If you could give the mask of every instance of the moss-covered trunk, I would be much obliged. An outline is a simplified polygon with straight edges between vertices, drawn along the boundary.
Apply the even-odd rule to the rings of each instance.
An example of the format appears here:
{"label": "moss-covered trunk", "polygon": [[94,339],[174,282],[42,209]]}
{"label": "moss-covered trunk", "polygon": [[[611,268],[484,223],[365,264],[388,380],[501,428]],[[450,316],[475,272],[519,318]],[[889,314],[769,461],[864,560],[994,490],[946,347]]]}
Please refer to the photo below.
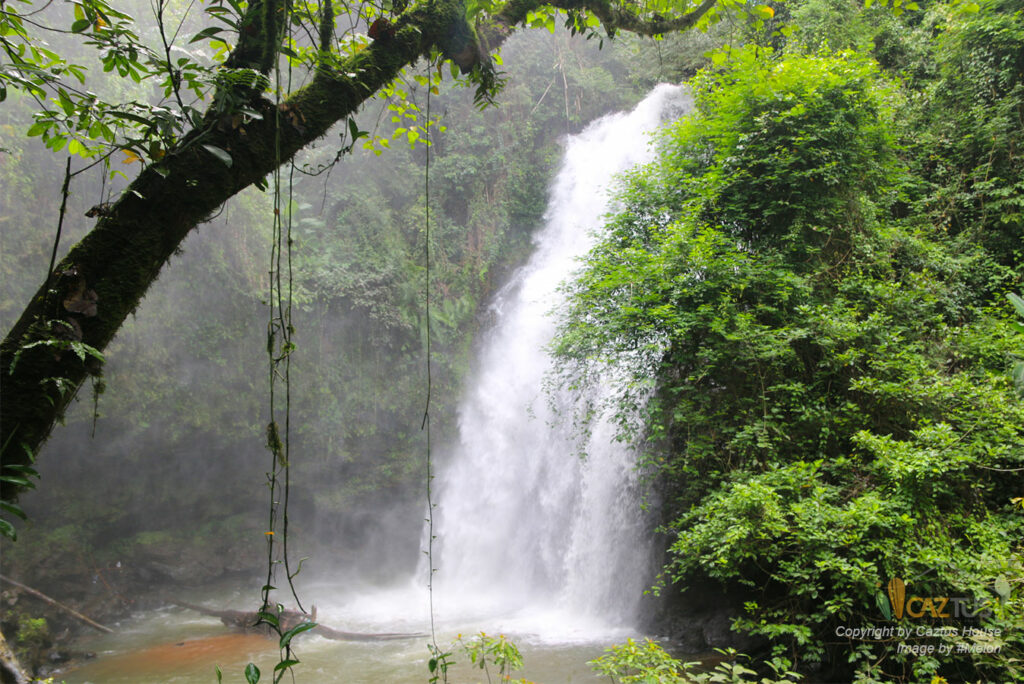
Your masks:
{"label": "moss-covered trunk", "polygon": [[[457,49],[449,38],[462,32],[451,28],[465,23],[463,6],[458,2],[440,2],[408,13],[398,22],[395,36],[374,43],[336,70],[322,71],[308,85],[277,106],[259,97],[249,104],[263,116],[240,124],[239,118],[208,112],[204,126],[191,132],[157,164],[145,169],[86,237],[59,263],[49,281],[40,288],[0,346],[2,421],[0,440],[5,476],[16,474],[8,466],[27,465],[90,372],[99,371],[99,362],[84,345],[102,352],[188,234],[236,193],[264,177],[357,108],[408,65],[436,45],[446,55]],[[19,487],[16,481],[4,480],[0,496],[9,500]],[[224,150],[231,156],[230,166],[208,148]]]}
{"label": "moss-covered trunk", "polygon": [[[234,194],[261,179],[344,118],[416,60],[435,51],[459,66],[463,73],[474,72],[480,87],[490,92],[497,78],[488,57],[532,11],[544,3],[570,11],[590,11],[610,34],[619,29],[646,35],[689,29],[718,2],[707,0],[689,12],[667,21],[657,14],[648,17],[636,6],[615,7],[606,0],[509,0],[498,12],[479,18],[475,28],[467,24],[465,0],[426,0],[396,18],[393,32],[387,30],[367,48],[341,61],[325,60],[310,83],[277,106],[254,93],[240,94],[262,116],[244,121],[230,111],[209,111],[202,126],[189,133],[156,164],[144,170],[90,232],[57,266],[0,346],[0,398],[3,420],[0,426],[1,500],[9,500],[27,483],[18,468],[31,465],[35,453],[90,372],[99,371],[97,353],[103,351],[187,234]],[[263,0],[249,4],[237,45],[223,67],[269,72],[278,52],[282,29],[280,0]],[[329,12],[322,19],[321,50],[330,51]],[[215,97],[215,102],[238,101],[238,91],[230,97]]]}

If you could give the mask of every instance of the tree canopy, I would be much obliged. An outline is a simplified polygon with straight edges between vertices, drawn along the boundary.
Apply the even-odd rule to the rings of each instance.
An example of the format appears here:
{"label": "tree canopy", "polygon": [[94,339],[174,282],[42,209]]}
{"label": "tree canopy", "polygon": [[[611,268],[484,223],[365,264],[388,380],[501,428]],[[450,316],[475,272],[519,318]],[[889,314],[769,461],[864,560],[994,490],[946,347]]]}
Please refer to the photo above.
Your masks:
{"label": "tree canopy", "polygon": [[[524,26],[553,28],[556,18],[578,34],[625,31],[651,36],[711,24],[728,11],[747,13],[735,0],[705,0],[698,4],[522,1],[470,3],[448,0],[413,3],[357,3],[217,2],[204,7],[198,18],[194,5],[179,7],[159,1],[152,6],[154,23],[141,21],[101,0],[91,0],[45,12],[28,2],[5,2],[0,15],[0,42],[7,60],[0,71],[0,98],[18,91],[39,104],[28,135],[40,137],[52,149],[107,164],[115,152],[146,165],[116,202],[95,209],[96,225],[52,270],[0,346],[0,364],[4,368],[2,447],[4,499],[28,484],[34,455],[86,377],[99,371],[104,350],[186,235],[234,194],[251,185],[266,187],[266,176],[341,121],[347,121],[339,146],[341,152],[366,135],[350,117],[381,89],[401,92],[394,79],[421,58],[437,68],[418,78],[433,86],[444,62],[476,87],[479,102],[488,103],[502,85],[493,54],[513,31]],[[100,98],[89,88],[101,74],[115,74],[134,83],[155,83],[162,93],[157,105],[140,98]],[[65,59],[44,41],[48,32],[77,36],[93,61]],[[424,134],[429,122],[412,125],[403,131],[411,143]],[[282,76],[285,63],[298,84]]]}
{"label": "tree canopy", "polygon": [[[1021,676],[1011,663],[1021,650],[1020,600],[1011,601],[1011,587],[1021,582],[1021,470],[1024,465],[1024,407],[1010,369],[1021,342],[1007,296],[1020,286],[1020,158],[1004,146],[1019,135],[1022,82],[1020,3],[990,3],[980,14],[952,15],[938,5],[927,20],[949,22],[919,62],[906,54],[918,35],[874,39],[871,48],[842,51],[757,46],[722,51],[694,82],[696,113],[666,128],[657,161],[629,175],[621,203],[573,284],[558,346],[566,382],[581,385],[607,365],[626,366],[614,404],[626,433],[645,437],[647,465],[663,488],[665,530],[672,540],[664,580],[684,586],[720,585],[743,596],[734,629],[763,637],[783,661],[831,680],[1007,680]],[[965,597],[982,615],[944,614],[942,625],[957,625],[946,656],[919,657],[895,650],[896,638],[850,638],[849,627],[868,629],[903,609],[884,589],[889,578],[909,578],[916,596]],[[958,646],[968,624],[1000,633],[998,649]],[[904,53],[885,72],[877,58],[898,46]],[[910,72],[922,81],[893,79]]]}
{"label": "tree canopy", "polygon": [[[27,133],[88,162],[124,158],[146,164],[118,201],[96,208],[97,225],[50,273],[0,348],[3,395],[3,497],[29,484],[35,453],[83,380],[98,371],[108,344],[187,233],[245,186],[266,187],[268,174],[333,129],[339,155],[361,140],[382,149],[391,142],[359,127],[352,114],[376,92],[391,93],[400,138],[419,146],[437,123],[404,97],[400,73],[422,59],[427,69],[404,77],[430,93],[446,71],[476,89],[478,103],[487,104],[504,82],[494,51],[518,28],[564,25],[573,35],[660,34],[707,26],[731,12],[751,19],[692,81],[697,109],[663,133],[656,161],[627,175],[617,209],[573,282],[556,349],[565,382],[584,389],[592,377],[619,383],[613,402],[625,437],[643,439],[642,465],[658,485],[659,513],[668,542],[663,585],[718,587],[737,604],[732,628],[758,637],[760,674],[794,669],[824,678],[870,681],[1019,680],[1022,651],[1024,388],[1021,240],[1024,235],[1024,25],[1020,0],[856,4],[834,0],[797,0],[785,4],[540,2],[534,0],[312,5],[216,2],[188,20],[191,9],[157,3],[150,29],[103,2],[79,3],[54,18],[4,0],[0,37],[8,59],[0,71],[4,96],[36,99],[37,116]],[[361,361],[388,345],[414,347],[420,340],[415,295],[395,284],[419,272],[401,259],[420,241],[383,228],[392,222],[414,227],[423,215],[408,201],[383,210],[359,177],[310,236],[318,310],[326,321],[340,300],[369,311],[369,333],[321,323],[321,346],[344,345]],[[333,385],[312,381],[315,409],[362,455],[366,480],[321,482],[316,494],[327,508],[356,490],[390,485],[411,460],[355,431],[379,421],[380,403],[326,397]],[[475,235],[468,255],[447,254],[455,296],[438,304],[434,337],[451,346],[481,299],[482,252],[500,249],[495,236]],[[937,639],[951,651],[921,656],[865,631],[895,618],[898,577],[910,596],[954,599],[973,615],[905,617],[904,626],[956,625],[962,632],[903,640],[906,646],[927,646]],[[40,40],[51,27],[71,34],[133,93],[119,99],[91,95],[83,59],[64,59]],[[511,161],[513,153],[467,137],[450,145],[472,160],[436,166],[452,187],[479,189],[479,170]],[[506,202],[442,200],[453,215],[540,214],[522,187],[504,190]],[[630,681],[643,658],[669,682],[676,664],[629,646],[609,655],[606,673]],[[344,254],[331,242],[331,228],[359,223],[359,244]],[[376,367],[346,385],[369,394],[390,372]],[[409,412],[408,385],[397,383],[385,412]],[[211,503],[210,539],[236,525]],[[125,542],[146,552],[164,537],[146,530]],[[158,104],[134,96],[134,83],[159,83]],[[522,185],[540,160],[540,155],[511,163]],[[81,542],[70,525],[50,536],[54,548]],[[218,387],[223,403],[252,386]],[[96,538],[121,520],[106,510]],[[410,183],[411,163],[388,182]],[[346,415],[374,413],[354,429]],[[214,419],[194,416],[190,424],[209,428]],[[310,482],[332,467],[319,464]]]}

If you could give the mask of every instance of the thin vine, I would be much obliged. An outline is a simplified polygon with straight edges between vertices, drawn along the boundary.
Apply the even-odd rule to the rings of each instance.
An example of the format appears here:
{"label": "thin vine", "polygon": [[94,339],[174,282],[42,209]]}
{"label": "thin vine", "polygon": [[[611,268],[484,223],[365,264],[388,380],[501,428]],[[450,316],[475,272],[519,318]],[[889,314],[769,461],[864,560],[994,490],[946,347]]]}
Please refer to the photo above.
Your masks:
{"label": "thin vine", "polygon": [[[294,579],[301,569],[302,562],[292,571],[288,550],[290,480],[291,386],[291,356],[294,351],[292,315],[293,299],[293,275],[292,252],[294,162],[290,162],[285,201],[282,197],[281,110],[281,93],[291,86],[292,68],[288,66],[287,85],[283,83],[280,65],[275,63],[275,159],[272,234],[269,279],[269,314],[267,338],[269,401],[270,420],[267,426],[267,446],[271,453],[271,463],[267,473],[269,500],[266,539],[267,567],[266,580],[261,590],[261,604],[257,619],[277,633],[282,654],[274,670],[273,682],[278,682],[299,662],[290,648],[292,637],[315,626],[311,619],[294,626],[282,625],[283,605],[271,603],[271,594],[275,589],[275,569],[278,564],[283,564],[290,591],[300,612],[306,613],[294,584]],[[251,662],[244,672],[248,681],[259,681],[259,670]],[[279,403],[278,382],[283,386],[282,428],[278,422]],[[274,553],[280,517],[280,560]],[[286,19],[282,24],[291,26]]]}
{"label": "thin vine", "polygon": [[[435,619],[433,581],[435,571],[433,554],[434,530],[434,507],[432,481],[432,447],[430,413],[432,393],[431,294],[430,247],[430,174],[431,142],[430,138],[431,108],[431,85],[428,79],[426,98],[426,124],[424,128],[425,155],[424,178],[425,227],[424,253],[425,271],[425,336],[426,398],[421,430],[425,431],[426,453],[426,476],[427,520],[428,595],[431,639],[430,650],[432,656],[428,664],[433,683],[439,678],[447,683],[447,653],[443,653],[437,645]],[[429,80],[432,63],[428,62],[427,68]]]}
{"label": "thin vine", "polygon": [[67,201],[69,194],[69,185],[73,174],[71,172],[71,156],[69,155],[66,161],[66,166],[61,193],[62,197],[57,227],[46,278],[47,286],[52,278],[61,237],[63,224],[66,213]]}

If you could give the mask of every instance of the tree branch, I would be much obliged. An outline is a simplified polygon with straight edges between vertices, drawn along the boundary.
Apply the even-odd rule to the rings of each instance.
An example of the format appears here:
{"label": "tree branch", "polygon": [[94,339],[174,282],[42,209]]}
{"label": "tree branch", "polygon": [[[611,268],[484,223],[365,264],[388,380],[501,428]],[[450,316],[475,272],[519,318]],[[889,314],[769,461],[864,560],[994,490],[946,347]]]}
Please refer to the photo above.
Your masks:
{"label": "tree branch", "polygon": [[[610,35],[619,29],[647,37],[688,30],[693,27],[697,21],[715,6],[718,0],[705,0],[699,6],[687,13],[673,18],[656,17],[649,19],[643,19],[636,13],[621,7],[614,7],[608,2],[595,1],[581,2],[582,8],[591,11],[601,22]],[[571,6],[578,3],[570,1],[563,4],[556,1],[553,5],[562,9],[577,9]]]}
{"label": "tree branch", "polygon": [[[5,466],[28,466],[88,374],[99,372],[99,364],[83,350],[104,350],[189,232],[215,212],[227,199],[264,177],[357,109],[405,68],[436,50],[466,72],[493,73],[490,56],[531,12],[547,4],[537,0],[509,0],[497,14],[468,25],[464,0],[427,0],[398,16],[394,30],[332,68],[317,69],[310,84],[288,96],[278,107],[251,90],[248,105],[263,116],[244,123],[211,107],[201,126],[182,138],[160,161],[144,169],[87,236],[56,267],[51,281],[42,285],[0,346],[0,401],[4,419],[0,427],[0,461]],[[239,43],[224,65],[269,73],[276,61],[285,17],[281,0],[253,0],[242,20]],[[690,28],[717,2],[706,0],[693,11],[674,19],[648,20],[604,0],[557,0],[551,5],[565,10],[591,10],[611,33],[618,29],[649,35]],[[11,500],[22,486],[0,479],[0,499]],[[230,166],[207,149],[218,148],[231,156]]]}

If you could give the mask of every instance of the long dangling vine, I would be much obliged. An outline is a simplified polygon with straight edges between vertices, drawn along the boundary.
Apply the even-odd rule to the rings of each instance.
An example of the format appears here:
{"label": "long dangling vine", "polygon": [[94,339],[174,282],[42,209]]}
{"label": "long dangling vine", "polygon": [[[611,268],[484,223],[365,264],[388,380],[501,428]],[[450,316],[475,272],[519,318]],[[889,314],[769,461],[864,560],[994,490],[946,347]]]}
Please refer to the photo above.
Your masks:
{"label": "long dangling vine", "polygon": [[[271,605],[271,594],[274,589],[276,565],[283,564],[290,592],[300,612],[306,613],[294,585],[294,578],[301,569],[301,564],[293,571],[289,560],[288,541],[291,452],[290,447],[291,421],[291,357],[296,348],[292,338],[295,331],[292,321],[293,289],[292,247],[294,162],[290,162],[287,180],[283,182],[280,131],[281,124],[280,93],[291,89],[292,67],[288,65],[287,84],[283,84],[280,66],[275,63],[275,160],[271,249],[269,276],[269,316],[267,331],[269,402],[269,420],[266,431],[267,445],[271,455],[270,467],[267,473],[269,500],[266,539],[266,580],[261,590],[261,606],[258,613],[259,622],[267,625],[279,636],[280,658],[274,669],[273,681],[278,683],[298,660],[291,649],[291,638],[316,626],[312,620],[305,619],[297,624],[286,624],[281,620],[285,608],[279,603]],[[249,684],[259,681],[260,672],[251,662],[244,671]],[[282,24],[290,35],[290,22],[286,17]],[[274,551],[280,536],[280,560]],[[286,2],[284,8],[286,14],[291,12],[291,4]],[[278,387],[280,380],[284,398],[279,397]]]}
{"label": "long dangling vine", "polygon": [[432,60],[427,65],[427,87],[425,112],[426,122],[423,132],[425,145],[424,184],[425,225],[424,230],[425,296],[425,338],[426,399],[421,429],[425,432],[425,474],[427,509],[427,543],[428,575],[427,582],[431,641],[429,645],[431,656],[428,665],[432,682],[442,681],[447,682],[448,653],[441,650],[437,645],[435,619],[433,584],[435,570],[433,554],[434,532],[434,509],[436,505],[433,498],[432,445],[430,410],[432,395],[432,352],[431,329],[430,207],[431,109],[431,92],[433,88],[431,77]]}

